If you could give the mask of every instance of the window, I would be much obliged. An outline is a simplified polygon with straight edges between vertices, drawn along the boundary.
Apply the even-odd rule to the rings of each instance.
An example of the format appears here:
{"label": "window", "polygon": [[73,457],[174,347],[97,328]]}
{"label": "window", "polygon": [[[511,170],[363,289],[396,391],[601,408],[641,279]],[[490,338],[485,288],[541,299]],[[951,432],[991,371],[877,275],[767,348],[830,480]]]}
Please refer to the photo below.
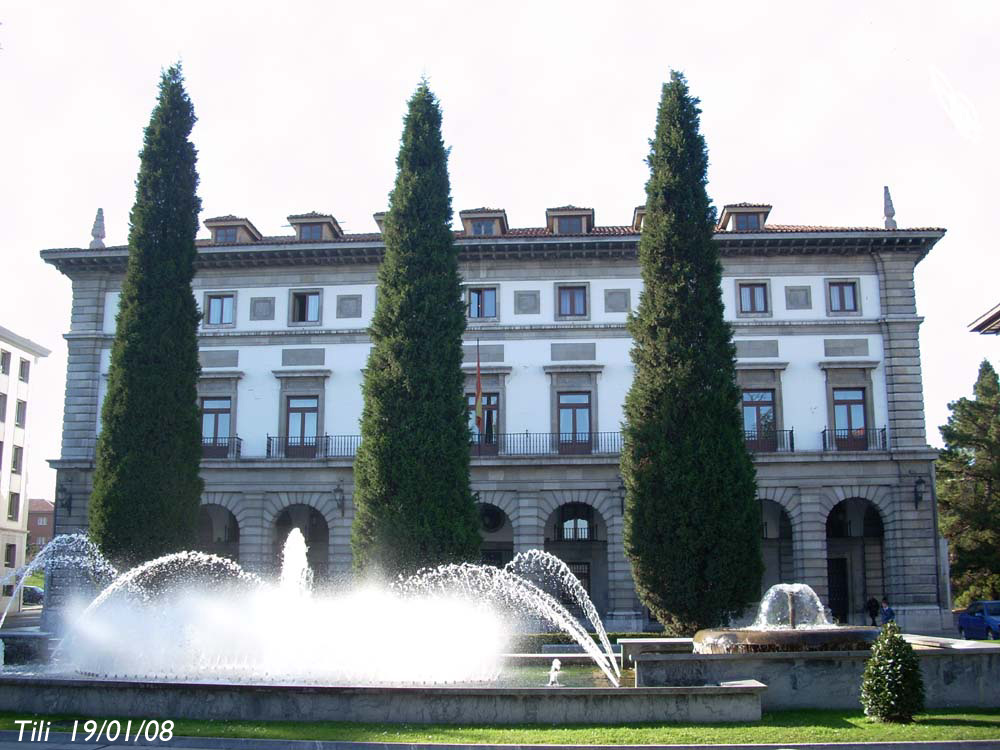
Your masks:
{"label": "window", "polygon": [[471,288],[467,290],[467,311],[469,319],[497,318],[497,288],[489,287],[491,288]]}
{"label": "window", "polygon": [[12,453],[11,472],[14,474],[18,474],[22,473],[23,455],[23,448],[20,446],[14,446]]}
{"label": "window", "polygon": [[10,369],[11,353],[8,351],[0,350],[0,374],[9,374]]}
{"label": "window", "polygon": [[735,228],[739,231],[753,230],[761,228],[760,227],[759,215],[754,213],[744,214],[746,213],[737,213],[735,216]]}
{"label": "window", "polygon": [[591,398],[589,393],[559,392],[558,397],[558,422],[560,451],[566,453],[581,452],[586,453],[590,452],[591,438]]}
{"label": "window", "polygon": [[321,295],[319,291],[303,291],[299,292],[292,292],[291,297],[290,323],[299,325],[318,324],[320,320],[320,309]]}
{"label": "window", "polygon": [[497,445],[499,424],[498,420],[499,412],[499,393],[482,393],[482,426],[481,430],[476,424],[475,403],[475,393],[467,394],[468,421],[472,437],[472,445],[481,452],[489,452],[496,453]]}
{"label": "window", "polygon": [[739,305],[739,310],[740,314],[767,314],[769,311],[768,298],[768,285],[765,283],[738,283]]}
{"label": "window", "polygon": [[300,240],[312,240],[314,241],[323,239],[323,229],[322,224],[316,223],[311,224],[304,224],[300,225]]}
{"label": "window", "polygon": [[23,382],[29,382],[30,365],[30,360],[20,359],[19,368],[19,380]]}
{"label": "window", "polygon": [[237,240],[237,227],[220,227],[215,230],[215,243],[235,243]]}
{"label": "window", "polygon": [[587,315],[587,288],[584,286],[564,286],[558,288],[558,317],[582,317]]}
{"label": "window", "polygon": [[16,568],[16,555],[17,549],[15,544],[6,544],[5,547],[4,563],[7,568]]}
{"label": "window", "polygon": [[495,221],[492,218],[487,220],[475,220],[471,222],[472,230],[472,234],[475,236],[493,236],[494,234]]}
{"label": "window", "polygon": [[319,408],[319,399],[315,396],[288,396],[287,401],[286,428],[286,457],[315,457],[317,444]]}
{"label": "window", "polygon": [[27,405],[25,401],[18,400],[16,403],[15,418],[15,427],[25,427],[26,419],[26,409]]}
{"label": "window", "polygon": [[593,509],[588,505],[581,503],[568,503],[559,508],[559,523],[556,529],[556,538],[561,541],[586,541],[594,539],[593,516]]}
{"label": "window", "polygon": [[868,439],[865,416],[865,390],[861,388],[853,388],[847,389],[839,388],[833,390],[834,424],[834,437],[837,450],[866,450],[868,446]]}
{"label": "window", "polygon": [[47,516],[40,516],[37,518],[36,525],[38,527],[44,527],[48,525],[48,520]]}
{"label": "window", "polygon": [[226,397],[222,398],[203,398],[201,402],[202,406],[202,445],[204,457],[224,457],[228,456],[231,433],[231,398]]}
{"label": "window", "polygon": [[775,392],[771,390],[748,390],[743,390],[742,404],[743,424],[747,446],[751,450],[773,451],[777,449],[777,442],[775,412]]}
{"label": "window", "polygon": [[829,282],[828,286],[829,302],[829,311],[832,313],[841,313],[858,312],[857,287],[857,283],[852,281],[846,282]]}
{"label": "window", "polygon": [[6,417],[7,399],[7,395],[0,392],[0,423],[5,422]]}
{"label": "window", "polygon": [[570,216],[568,217],[557,217],[558,234],[579,234],[583,233],[583,216]]}
{"label": "window", "polygon": [[207,311],[206,324],[212,326],[230,326],[234,324],[235,302],[235,295],[231,294],[206,295],[206,303]]}
{"label": "window", "polygon": [[19,519],[20,511],[20,497],[19,493],[10,492],[9,497],[7,519],[16,523]]}

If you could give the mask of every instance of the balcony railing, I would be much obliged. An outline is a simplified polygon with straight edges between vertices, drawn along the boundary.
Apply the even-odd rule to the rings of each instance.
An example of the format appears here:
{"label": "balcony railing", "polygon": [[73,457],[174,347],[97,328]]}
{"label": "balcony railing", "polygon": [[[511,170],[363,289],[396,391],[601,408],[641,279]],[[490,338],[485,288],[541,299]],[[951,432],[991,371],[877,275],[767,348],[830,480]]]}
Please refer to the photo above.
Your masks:
{"label": "balcony railing", "polygon": [[759,453],[794,452],[794,439],[793,430],[769,430],[767,431],[745,431],[744,436],[747,449],[752,452]]}
{"label": "balcony railing", "polygon": [[480,434],[472,437],[471,446],[472,456],[527,456],[620,454],[622,446],[622,437],[620,432],[565,433],[524,433],[506,433]]}
{"label": "balcony railing", "polygon": [[554,541],[581,541],[585,542],[594,541],[605,541],[598,536],[596,529],[589,525],[564,526],[556,525],[554,532]]}
{"label": "balcony railing", "polygon": [[239,437],[215,438],[207,437],[202,439],[202,458],[240,458],[242,451],[242,441]]}
{"label": "balcony railing", "polygon": [[887,449],[886,428],[867,428],[834,430],[828,428],[823,431],[823,449],[827,451],[883,451]]}
{"label": "balcony railing", "polygon": [[355,456],[361,439],[361,435],[328,435],[305,437],[269,436],[267,438],[267,450],[266,457],[271,458],[350,458]]}

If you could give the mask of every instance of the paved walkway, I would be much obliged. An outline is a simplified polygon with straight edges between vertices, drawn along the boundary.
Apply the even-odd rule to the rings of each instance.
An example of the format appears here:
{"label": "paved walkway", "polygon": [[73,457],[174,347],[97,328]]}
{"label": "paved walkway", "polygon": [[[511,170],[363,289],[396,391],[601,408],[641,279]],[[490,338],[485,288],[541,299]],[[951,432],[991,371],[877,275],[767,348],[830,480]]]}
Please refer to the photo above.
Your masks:
{"label": "paved walkway", "polygon": [[166,743],[85,743],[78,737],[74,744],[69,733],[51,733],[48,742],[30,742],[27,736],[18,743],[18,731],[0,729],[0,750],[21,750],[44,747],[48,750],[123,750],[139,747],[167,747],[185,750],[464,750],[691,750],[697,748],[710,748],[714,750],[904,750],[1000,750],[1000,740],[861,743],[805,743],[738,745],[596,745],[586,746],[564,745],[491,745],[380,743],[197,738],[177,737]]}

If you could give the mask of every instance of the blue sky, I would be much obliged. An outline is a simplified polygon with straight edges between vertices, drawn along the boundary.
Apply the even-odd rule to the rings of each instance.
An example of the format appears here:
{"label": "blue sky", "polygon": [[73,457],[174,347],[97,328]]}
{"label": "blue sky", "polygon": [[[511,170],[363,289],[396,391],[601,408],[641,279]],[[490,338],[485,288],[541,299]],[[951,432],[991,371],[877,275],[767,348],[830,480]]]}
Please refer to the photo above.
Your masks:
{"label": "blue sky", "polygon": [[936,444],[948,401],[969,393],[980,361],[1000,354],[997,340],[967,333],[966,324],[999,301],[1000,252],[993,248],[998,110],[1000,4],[985,2],[787,2],[690,4],[669,2],[363,2],[46,2],[9,0],[0,7],[0,203],[4,208],[0,229],[0,324],[54,350],[33,373],[29,476],[31,497],[52,497],[54,477],[44,460],[59,456],[70,282],[37,258],[41,248],[86,245],[97,206],[104,207],[109,244],[126,242],[142,131],[154,102],[159,70],[181,58],[199,121],[195,131],[205,217],[228,213],[249,217],[264,234],[288,233],[285,216],[311,210],[332,212],[347,232],[375,230],[371,214],[386,205],[406,100],[423,74],[442,102],[455,209],[487,205],[504,207],[513,226],[539,226],[546,207],[570,203],[595,207],[598,224],[624,224],[643,197],[647,152],[661,86],[672,68],[682,70],[703,106],[702,126],[710,151],[710,192],[717,205],[740,201],[770,202],[772,222],[880,226],[883,185],[890,185],[900,227],[941,226],[949,230],[916,275],[929,439]]}

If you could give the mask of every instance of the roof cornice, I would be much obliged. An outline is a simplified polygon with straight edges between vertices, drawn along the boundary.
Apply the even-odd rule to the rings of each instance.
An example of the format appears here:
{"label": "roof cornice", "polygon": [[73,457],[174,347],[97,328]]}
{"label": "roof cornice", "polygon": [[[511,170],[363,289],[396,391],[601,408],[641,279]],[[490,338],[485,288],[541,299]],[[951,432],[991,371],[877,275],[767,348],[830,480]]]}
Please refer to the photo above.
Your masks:
{"label": "roof cornice", "polygon": [[[716,232],[713,238],[722,257],[821,255],[865,255],[875,252],[916,252],[920,260],[946,232],[942,229],[893,230]],[[363,234],[330,241],[295,241],[288,238],[268,238],[256,243],[216,245],[198,242],[196,267],[200,269],[270,266],[379,264],[385,246],[378,235]],[[636,259],[640,233],[520,236],[460,237],[455,240],[460,260],[548,259]],[[128,254],[127,245],[102,249],[64,248],[41,250],[41,258],[67,275],[79,271],[123,272]]]}

